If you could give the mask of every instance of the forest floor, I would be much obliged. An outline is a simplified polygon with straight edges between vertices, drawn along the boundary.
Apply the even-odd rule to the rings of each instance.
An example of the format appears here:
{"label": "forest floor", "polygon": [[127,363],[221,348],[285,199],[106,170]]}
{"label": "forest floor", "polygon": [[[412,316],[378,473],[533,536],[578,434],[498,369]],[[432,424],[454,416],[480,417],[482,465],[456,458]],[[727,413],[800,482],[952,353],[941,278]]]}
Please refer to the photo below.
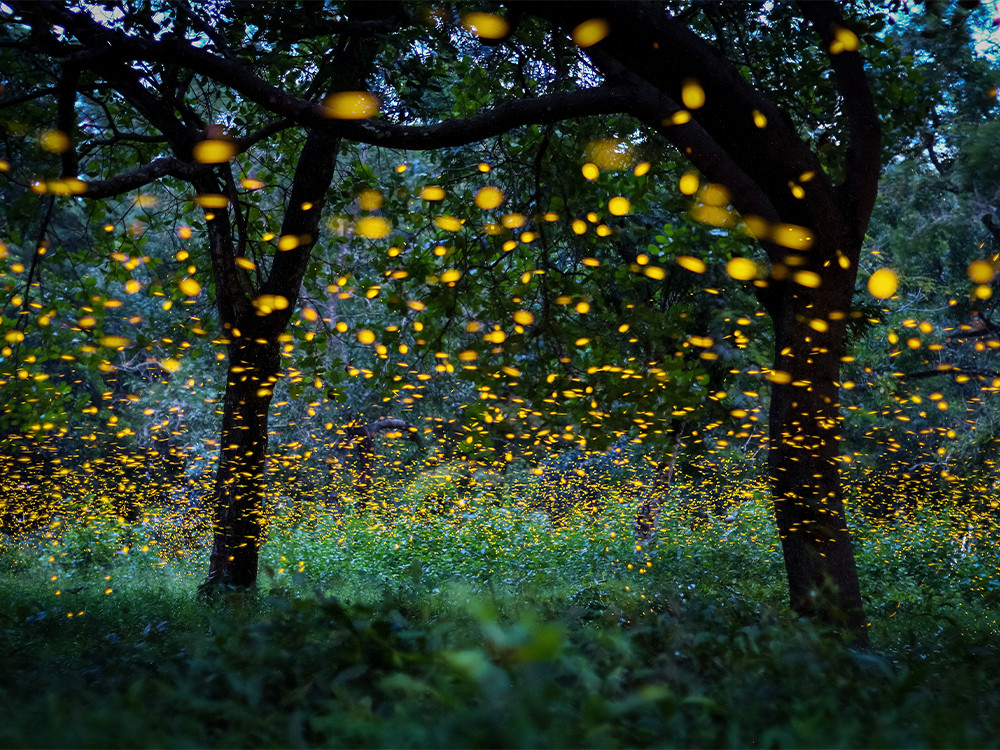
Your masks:
{"label": "forest floor", "polygon": [[260,586],[253,594],[231,594],[209,605],[195,595],[206,566],[205,549],[185,550],[142,529],[126,530],[111,522],[69,524],[0,546],[0,747],[715,747],[1000,747],[1000,568],[996,546],[956,534],[946,518],[929,514],[854,529],[873,648],[862,650],[791,616],[787,608],[782,560],[765,502],[750,500],[735,517],[690,523],[667,512],[656,544],[637,551],[629,530],[631,508],[609,508],[598,521],[577,517],[556,531],[543,516],[490,507],[431,520],[348,516],[340,521],[318,513],[275,521],[262,554]]}

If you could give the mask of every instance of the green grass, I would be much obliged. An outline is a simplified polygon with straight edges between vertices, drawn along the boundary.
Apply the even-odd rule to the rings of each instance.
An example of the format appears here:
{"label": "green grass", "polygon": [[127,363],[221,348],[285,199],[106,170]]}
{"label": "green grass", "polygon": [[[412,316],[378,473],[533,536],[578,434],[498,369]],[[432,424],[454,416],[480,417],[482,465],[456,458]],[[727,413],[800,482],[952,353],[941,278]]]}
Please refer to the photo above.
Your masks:
{"label": "green grass", "polygon": [[264,746],[481,747],[800,746],[985,747],[1000,745],[1000,648],[997,641],[997,557],[985,540],[962,555],[935,516],[883,528],[860,528],[854,535],[875,648],[862,652],[796,619],[786,609],[782,561],[766,504],[750,500],[732,524],[712,520],[692,529],[668,511],[658,545],[636,552],[629,530],[631,503],[613,504],[596,524],[581,518],[555,532],[543,517],[487,503],[445,518],[311,519],[306,524],[276,521],[263,551],[260,590],[207,605],[196,601],[196,589],[206,566],[204,550],[184,555],[111,523],[75,526],[7,545],[0,554],[0,745],[7,747],[209,747]]}

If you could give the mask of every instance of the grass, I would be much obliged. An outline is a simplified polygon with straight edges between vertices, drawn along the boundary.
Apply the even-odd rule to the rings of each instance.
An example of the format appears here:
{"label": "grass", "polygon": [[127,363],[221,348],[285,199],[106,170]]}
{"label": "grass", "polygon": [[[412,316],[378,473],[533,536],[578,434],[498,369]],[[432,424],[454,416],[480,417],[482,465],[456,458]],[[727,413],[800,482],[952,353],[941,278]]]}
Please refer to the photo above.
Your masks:
{"label": "grass", "polygon": [[630,534],[631,501],[612,504],[596,523],[581,517],[556,532],[541,515],[483,501],[446,514],[333,519],[320,513],[277,518],[262,554],[261,586],[253,594],[235,594],[210,608],[194,595],[206,566],[204,550],[186,554],[142,530],[125,531],[110,521],[59,529],[5,546],[0,556],[0,654],[0,745],[7,747],[228,747],[239,746],[544,747],[747,746],[776,747],[987,747],[1000,745],[1000,647],[997,643],[998,557],[985,541],[962,552],[938,515],[855,530],[858,560],[872,626],[873,651],[859,651],[792,617],[785,605],[783,566],[767,506],[748,491],[735,521],[711,520],[693,528],[668,511],[657,545],[637,552]]}

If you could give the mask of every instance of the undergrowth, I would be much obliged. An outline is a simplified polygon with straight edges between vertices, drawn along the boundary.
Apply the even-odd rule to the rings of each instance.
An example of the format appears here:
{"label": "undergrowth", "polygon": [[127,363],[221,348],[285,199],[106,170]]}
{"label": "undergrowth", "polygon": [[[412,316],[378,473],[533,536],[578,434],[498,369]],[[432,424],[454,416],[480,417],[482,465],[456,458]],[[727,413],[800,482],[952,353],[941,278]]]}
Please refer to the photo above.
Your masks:
{"label": "undergrowth", "polygon": [[556,530],[540,515],[493,506],[416,523],[375,513],[338,519],[318,514],[306,525],[274,525],[263,555],[258,591],[227,596],[210,606],[195,597],[206,564],[204,550],[182,555],[112,523],[54,531],[4,546],[0,584],[0,745],[7,747],[109,747],[358,746],[386,747],[997,746],[1000,742],[1000,649],[996,640],[997,564],[989,545],[963,549],[943,544],[936,519],[854,531],[874,648],[863,651],[793,617],[787,610],[780,550],[764,504],[750,501],[733,517],[686,524],[667,512],[657,543],[638,551],[629,531],[629,507],[609,507],[598,523],[583,516]]}

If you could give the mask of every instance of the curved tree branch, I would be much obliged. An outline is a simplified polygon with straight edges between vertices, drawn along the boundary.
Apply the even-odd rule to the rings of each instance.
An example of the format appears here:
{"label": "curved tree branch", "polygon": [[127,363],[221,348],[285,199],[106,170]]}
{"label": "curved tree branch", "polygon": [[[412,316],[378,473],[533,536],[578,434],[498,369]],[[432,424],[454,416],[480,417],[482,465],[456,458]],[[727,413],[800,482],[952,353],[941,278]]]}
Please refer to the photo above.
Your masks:
{"label": "curved tree branch", "polygon": [[[48,195],[47,207],[41,223],[37,239],[35,243],[31,262],[25,284],[25,289],[23,303],[24,308],[27,309],[32,285],[43,253],[46,246],[46,236],[52,218],[55,201],[54,195]],[[24,330],[28,317],[23,315],[18,318],[16,325],[17,329]]]}
{"label": "curved tree branch", "polygon": [[692,110],[692,116],[726,154],[730,155],[744,173],[766,193],[784,217],[802,213],[803,204],[791,196],[787,184],[805,172],[814,171],[816,180],[826,181],[815,155],[799,136],[790,120],[772,101],[749,82],[708,42],[700,37],[685,23],[654,4],[609,1],[592,3],[558,2],[538,3],[532,12],[568,32],[578,24],[593,17],[603,17],[610,22],[610,34],[585,50],[594,63],[609,58],[675,102],[682,102],[684,86],[695,81],[704,93],[704,102]]}
{"label": "curved tree branch", "polygon": [[[261,79],[239,61],[226,59],[179,39],[167,38],[152,40],[130,36],[104,27],[82,14],[61,10],[57,15],[59,22],[93,46],[85,53],[77,54],[74,59],[79,65],[100,69],[113,59],[120,63],[140,61],[179,65],[231,87],[243,96],[282,117],[304,126],[319,128],[330,135],[373,145],[407,149],[433,149],[459,146],[485,139],[526,124],[542,124],[591,115],[629,112],[636,103],[628,89],[603,87],[508,102],[469,118],[451,120],[428,126],[402,126],[379,120],[337,120],[319,103],[297,97]],[[147,90],[135,91],[133,86],[134,103],[148,110],[155,99]],[[255,139],[284,128],[284,121],[279,121],[249,138]],[[163,131],[163,125],[153,122]]]}
{"label": "curved tree branch", "polygon": [[600,87],[579,91],[511,101],[467,118],[448,120],[435,125],[415,126],[398,125],[379,120],[326,120],[323,129],[349,140],[392,148],[420,150],[431,150],[465,145],[499,135],[517,127],[529,124],[546,124],[587,116],[630,112],[639,105],[630,91],[621,87]]}

